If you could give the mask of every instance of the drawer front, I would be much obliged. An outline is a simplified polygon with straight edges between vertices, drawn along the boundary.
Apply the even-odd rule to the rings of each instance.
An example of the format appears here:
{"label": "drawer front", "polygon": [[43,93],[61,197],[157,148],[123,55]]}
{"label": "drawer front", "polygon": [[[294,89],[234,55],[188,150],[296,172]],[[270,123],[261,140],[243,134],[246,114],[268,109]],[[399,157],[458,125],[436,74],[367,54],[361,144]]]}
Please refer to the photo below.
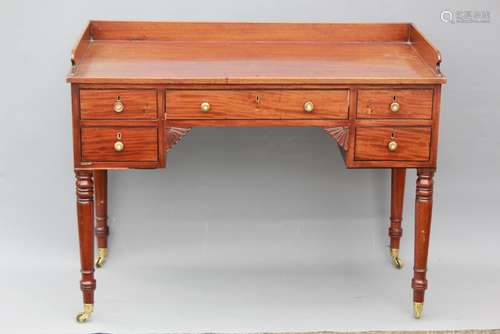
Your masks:
{"label": "drawer front", "polygon": [[428,161],[430,157],[431,127],[358,127],[356,130],[354,159],[364,161]]}
{"label": "drawer front", "polygon": [[[348,119],[349,90],[281,90],[277,91],[271,90],[209,90],[205,91],[195,90],[185,90],[181,91],[166,91],[167,119],[344,119]],[[207,109],[202,109],[202,103]]]}
{"label": "drawer front", "polygon": [[147,119],[149,120],[158,118],[157,105],[157,94],[156,90],[80,90],[80,111],[81,119],[87,120],[94,119],[112,119],[116,120],[121,119]]}
{"label": "drawer front", "polygon": [[82,157],[83,161],[107,162],[116,161],[158,161],[158,133],[157,128],[153,127],[136,128],[126,127],[85,127],[81,129]]}
{"label": "drawer front", "polygon": [[376,90],[358,90],[357,118],[368,119],[432,119],[433,89],[398,89]]}

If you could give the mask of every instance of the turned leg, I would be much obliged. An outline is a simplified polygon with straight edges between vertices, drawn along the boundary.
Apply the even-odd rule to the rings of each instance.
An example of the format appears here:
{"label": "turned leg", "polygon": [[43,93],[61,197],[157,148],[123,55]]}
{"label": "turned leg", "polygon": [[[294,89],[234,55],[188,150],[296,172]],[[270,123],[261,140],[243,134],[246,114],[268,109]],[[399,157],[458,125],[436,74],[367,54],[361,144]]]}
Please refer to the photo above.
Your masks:
{"label": "turned leg", "polygon": [[400,240],[402,233],[402,228],[401,228],[404,194],[406,170],[405,168],[393,168],[391,172],[391,211],[389,232],[390,242],[390,252],[393,265],[398,269],[402,268],[403,263],[399,256]]}
{"label": "turned leg", "polygon": [[106,259],[108,247],[107,246],[107,240],[109,233],[109,228],[107,222],[107,170],[94,170],[95,196],[95,218],[96,222],[95,229],[95,233],[97,241],[98,253],[95,263],[96,267],[102,267]]}
{"label": "turned leg", "polygon": [[75,170],[76,178],[77,212],[78,222],[78,229],[80,249],[81,269],[81,277],[80,286],[83,294],[84,310],[77,315],[77,322],[85,322],[89,317],[93,309],[94,299],[94,293],[96,286],[96,282],[94,278],[94,222],[93,175],[92,171]]}
{"label": "turned leg", "polygon": [[426,277],[428,253],[430,231],[432,212],[433,183],[434,169],[417,169],[415,213],[415,233],[414,256],[414,274],[412,282],[412,287],[414,291],[413,299],[414,303],[414,315],[416,319],[420,318],[422,312],[425,292],[427,285],[427,281]]}

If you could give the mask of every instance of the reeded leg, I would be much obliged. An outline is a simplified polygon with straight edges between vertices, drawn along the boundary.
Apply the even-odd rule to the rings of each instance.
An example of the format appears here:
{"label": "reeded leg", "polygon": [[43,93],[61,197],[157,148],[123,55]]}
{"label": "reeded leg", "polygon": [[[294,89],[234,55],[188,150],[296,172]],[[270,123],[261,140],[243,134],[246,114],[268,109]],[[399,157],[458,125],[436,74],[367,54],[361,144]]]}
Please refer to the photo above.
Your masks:
{"label": "reeded leg", "polygon": [[75,170],[76,180],[77,210],[81,266],[81,277],[80,286],[83,294],[84,310],[77,315],[77,322],[85,322],[89,317],[93,309],[94,299],[94,293],[96,286],[96,282],[94,278],[94,204],[93,194],[94,190],[93,179],[93,175],[92,171]]}
{"label": "reeded leg", "polygon": [[107,244],[107,240],[109,233],[109,228],[107,222],[107,170],[94,170],[95,194],[95,214],[96,224],[95,231],[98,247],[98,254],[95,263],[96,267],[100,268],[104,265],[106,258],[108,249]]}
{"label": "reeded leg", "polygon": [[404,168],[393,168],[391,172],[391,211],[389,232],[390,242],[390,253],[394,267],[398,269],[402,269],[403,263],[399,256],[400,240],[402,234],[402,230],[401,226],[404,196],[406,169]]}
{"label": "reeded leg", "polygon": [[414,315],[416,319],[420,318],[422,312],[425,292],[427,285],[427,281],[426,277],[428,253],[429,241],[432,213],[433,189],[433,183],[434,169],[417,169],[415,213],[415,233],[414,256],[414,276],[412,282],[412,287],[414,291],[413,299],[414,303]]}

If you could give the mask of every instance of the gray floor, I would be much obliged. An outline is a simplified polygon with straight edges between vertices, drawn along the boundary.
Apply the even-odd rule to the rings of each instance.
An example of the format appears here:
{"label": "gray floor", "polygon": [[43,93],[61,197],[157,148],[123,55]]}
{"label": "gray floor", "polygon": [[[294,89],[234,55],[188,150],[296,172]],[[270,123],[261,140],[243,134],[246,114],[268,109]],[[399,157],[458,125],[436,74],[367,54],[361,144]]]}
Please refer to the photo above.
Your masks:
{"label": "gray floor", "polygon": [[84,325],[75,324],[74,317],[81,307],[73,177],[69,169],[47,187],[36,187],[18,199],[7,197],[0,239],[0,262],[3,270],[0,276],[0,333],[88,333],[245,332],[323,330],[425,329],[500,328],[500,233],[497,210],[500,190],[497,164],[485,164],[484,178],[463,177],[464,165],[458,170],[450,159],[443,159],[443,168],[436,175],[428,293],[423,320],[414,321],[411,314],[412,222],[415,191],[415,170],[408,170],[402,248],[402,255],[407,264],[402,271],[393,270],[388,257],[389,175],[387,170],[346,170],[330,138],[318,129],[289,129],[253,128],[249,129],[196,129],[170,153],[167,170],[145,171],[117,171],[110,173],[110,258],[105,267],[96,272],[97,284],[95,312],[90,322]]}
{"label": "gray floor", "polygon": [[408,171],[402,249],[406,265],[402,271],[393,270],[388,257],[389,175],[387,170],[346,170],[329,137],[317,129],[256,129],[195,129],[169,156],[168,169],[153,171],[120,171],[110,173],[110,258],[105,267],[96,271],[97,284],[95,312],[89,324],[77,325],[73,317],[81,310],[81,295],[79,289],[79,265],[75,216],[74,178],[69,169],[47,188],[36,187],[22,198],[9,198],[5,209],[0,238],[0,297],[0,333],[78,333],[101,332],[126,333],[299,331],[312,330],[439,329],[500,328],[500,228],[498,222],[498,166],[493,163],[485,165],[484,178],[468,178],[448,159],[443,159],[444,168],[437,172],[429,270],[429,289],[422,320],[412,319],[411,282],[415,170]]}
{"label": "gray floor", "polygon": [[[49,259],[25,266],[22,259],[7,263],[8,273],[0,278],[2,296],[1,333],[84,333],[101,331],[119,333],[214,332],[245,332],[323,330],[500,328],[500,269],[498,236],[484,235],[483,242],[491,248],[471,249],[459,259],[449,247],[458,243],[467,246],[467,223],[457,221],[456,239],[444,238],[438,225],[434,230],[435,242],[432,251],[429,276],[430,286],[423,319],[416,321],[411,317],[411,263],[399,271],[392,268],[384,248],[385,222],[364,219],[339,222],[322,221],[237,223],[206,221],[206,227],[214,227],[200,240],[192,233],[199,225],[195,222],[171,229],[164,235],[164,242],[136,245],[122,235],[134,232],[126,224],[112,240],[111,256],[105,268],[97,270],[96,309],[91,321],[83,325],[75,324],[74,317],[80,306],[80,294],[78,288],[78,260],[76,252],[59,262]],[[407,232],[402,251],[404,258],[409,262],[411,230]],[[155,224],[144,221],[144,238],[154,237]],[[488,253],[498,260],[485,263],[484,255]],[[260,234],[266,238],[255,238]]]}

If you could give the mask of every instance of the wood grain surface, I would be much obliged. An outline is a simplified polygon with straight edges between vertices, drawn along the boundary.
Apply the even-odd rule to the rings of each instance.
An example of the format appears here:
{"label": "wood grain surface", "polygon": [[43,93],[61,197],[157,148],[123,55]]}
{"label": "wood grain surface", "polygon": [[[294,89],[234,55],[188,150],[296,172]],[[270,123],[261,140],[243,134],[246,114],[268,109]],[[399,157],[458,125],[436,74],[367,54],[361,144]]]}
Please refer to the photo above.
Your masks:
{"label": "wood grain surface", "polygon": [[[427,127],[358,127],[356,129],[355,150],[354,154],[356,160],[383,160],[388,161],[392,160],[407,161],[425,161],[429,160],[431,135],[431,128]],[[392,152],[388,150],[388,145],[392,137],[398,144],[396,151]]]}
{"label": "wood grain surface", "polygon": [[164,22],[91,21],[90,26],[92,37],[97,40],[128,40],[175,41],[199,41],[203,42],[226,41],[269,41],[273,42],[294,41],[303,41],[326,42],[332,41],[343,42],[370,42],[374,41],[385,42],[403,42],[408,41],[408,33],[409,25],[405,23],[262,23],[240,22]]}
{"label": "wood grain surface", "polygon": [[[433,89],[386,89],[382,90],[378,89],[360,89],[358,93],[357,117],[371,119],[396,119],[400,118],[405,119],[432,119]],[[400,110],[396,112],[391,111],[390,106],[394,101],[400,104]]]}
{"label": "wood grain surface", "polygon": [[[158,161],[158,132],[157,128],[112,127],[113,128],[103,127],[86,127],[81,129],[82,137],[82,160],[87,161]],[[121,133],[121,140],[124,145],[123,151],[117,153],[114,149],[114,145],[117,140],[117,133]]]}
{"label": "wood grain surface", "polygon": [[[157,110],[157,94],[156,90],[142,90],[138,89],[134,90],[117,89],[115,90],[80,90],[80,111],[81,119],[112,119],[116,120],[123,119],[157,119],[158,115]],[[123,104],[123,111],[119,112],[114,112],[114,106],[117,99]]]}
{"label": "wood grain surface", "polygon": [[[187,119],[348,119],[349,91],[345,90],[221,90],[191,90],[167,91],[166,100],[167,109],[166,120]],[[306,112],[303,105],[307,102],[312,102],[315,109],[311,112]],[[207,113],[201,111],[200,106],[202,102],[210,103],[210,109]]]}
{"label": "wood grain surface", "polygon": [[416,31],[411,35],[417,46],[413,47],[410,37],[411,26],[407,24],[307,24],[211,23],[98,22],[90,22],[89,32],[91,39],[81,40],[85,52],[80,52],[76,64],[68,77],[68,81],[82,83],[183,83],[232,84],[271,83],[277,84],[290,83],[382,83],[386,84],[419,83],[442,83],[446,80],[436,69],[435,58],[431,54],[438,54]]}

